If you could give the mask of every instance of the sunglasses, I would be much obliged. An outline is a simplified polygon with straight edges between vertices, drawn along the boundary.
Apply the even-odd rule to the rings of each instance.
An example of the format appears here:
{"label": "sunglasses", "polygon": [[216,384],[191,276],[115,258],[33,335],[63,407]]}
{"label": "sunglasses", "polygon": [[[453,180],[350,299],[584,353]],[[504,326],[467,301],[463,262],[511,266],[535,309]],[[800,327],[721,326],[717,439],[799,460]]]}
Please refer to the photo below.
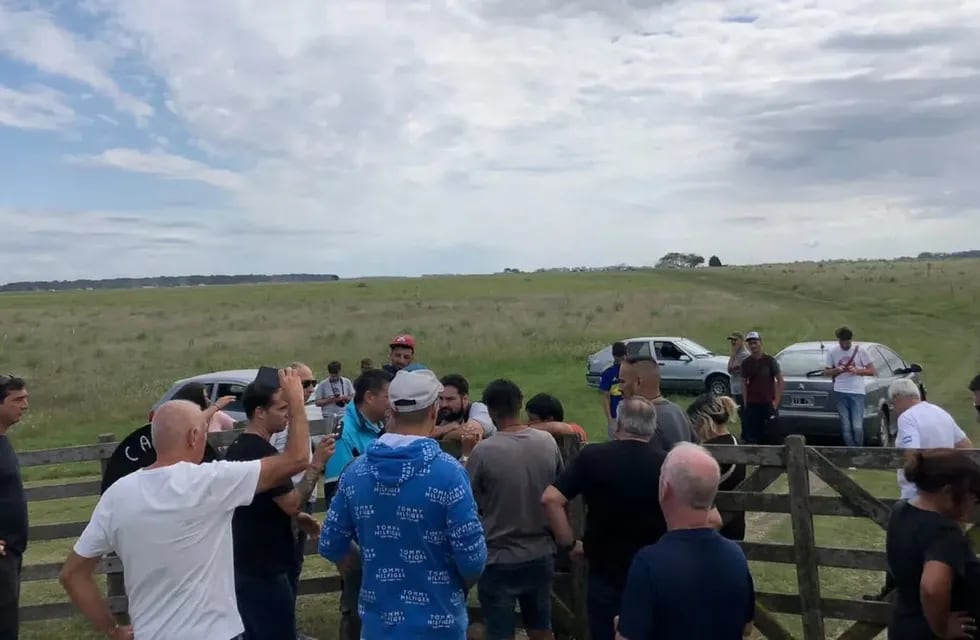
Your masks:
{"label": "sunglasses", "polygon": [[301,385],[305,388],[308,388],[316,386],[317,382],[316,380],[303,380]]}

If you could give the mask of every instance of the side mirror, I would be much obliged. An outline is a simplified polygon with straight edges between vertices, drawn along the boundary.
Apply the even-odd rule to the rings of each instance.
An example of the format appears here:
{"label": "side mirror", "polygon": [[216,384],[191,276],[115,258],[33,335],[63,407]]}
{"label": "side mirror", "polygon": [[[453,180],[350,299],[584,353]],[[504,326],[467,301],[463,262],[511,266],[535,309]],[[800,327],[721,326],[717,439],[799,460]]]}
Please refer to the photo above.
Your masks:
{"label": "side mirror", "polygon": [[679,356],[678,360],[681,362],[687,363],[692,361],[692,357],[686,354],[683,354]]}
{"label": "side mirror", "polygon": [[924,370],[922,368],[919,364],[915,363],[911,363],[909,368],[908,370],[913,373],[920,373]]}

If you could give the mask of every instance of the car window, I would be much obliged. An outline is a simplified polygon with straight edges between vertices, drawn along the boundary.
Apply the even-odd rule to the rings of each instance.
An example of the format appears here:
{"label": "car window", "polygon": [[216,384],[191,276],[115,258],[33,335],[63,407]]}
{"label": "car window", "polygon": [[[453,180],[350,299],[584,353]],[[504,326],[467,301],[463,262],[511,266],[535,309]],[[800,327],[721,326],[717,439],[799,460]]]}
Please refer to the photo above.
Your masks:
{"label": "car window", "polygon": [[878,347],[887,364],[888,372],[893,375],[896,370],[907,368],[907,364],[898,355],[888,348],[880,345]]}
{"label": "car window", "polygon": [[776,358],[779,363],[781,371],[784,377],[802,377],[811,372],[824,370],[826,366],[826,356],[824,351],[813,349],[815,350],[797,350],[780,353]]}
{"label": "car window", "polygon": [[675,361],[679,360],[683,353],[673,342],[657,341],[654,344],[658,360],[666,360]]}
{"label": "car window", "polygon": [[895,368],[889,365],[878,348],[867,348],[866,350],[870,358],[875,371],[876,378],[886,378],[893,377],[893,372]]}
{"label": "car window", "polygon": [[689,354],[695,357],[711,356],[714,353],[700,344],[688,339],[679,340],[679,345]]}
{"label": "car window", "polygon": [[627,343],[627,357],[647,358],[651,358],[655,357],[651,353],[649,341],[632,341]]}
{"label": "car window", "polygon": [[247,386],[240,383],[226,383],[224,382],[217,385],[217,393],[214,399],[230,395],[235,396],[235,400],[224,408],[225,411],[244,412],[244,406],[242,403],[242,396]]}

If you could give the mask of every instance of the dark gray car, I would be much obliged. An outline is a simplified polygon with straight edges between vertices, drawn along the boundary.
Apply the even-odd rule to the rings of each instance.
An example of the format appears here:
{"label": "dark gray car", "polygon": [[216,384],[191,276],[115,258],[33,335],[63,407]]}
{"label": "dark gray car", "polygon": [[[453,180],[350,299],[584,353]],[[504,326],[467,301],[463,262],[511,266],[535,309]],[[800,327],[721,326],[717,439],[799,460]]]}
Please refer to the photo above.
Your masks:
{"label": "dark gray car", "polygon": [[[782,435],[796,434],[841,437],[841,428],[831,378],[823,376],[827,352],[837,341],[799,343],[786,347],[775,356],[780,365],[785,381],[785,389],[780,406],[778,424]],[[922,366],[910,362],[888,346],[879,343],[863,342],[859,345],[871,359],[876,375],[865,377],[865,397],[864,430],[865,444],[869,446],[889,446],[897,432],[893,407],[888,403],[887,390],[891,383],[900,378],[909,378],[916,382],[925,399],[925,388],[921,378]]]}

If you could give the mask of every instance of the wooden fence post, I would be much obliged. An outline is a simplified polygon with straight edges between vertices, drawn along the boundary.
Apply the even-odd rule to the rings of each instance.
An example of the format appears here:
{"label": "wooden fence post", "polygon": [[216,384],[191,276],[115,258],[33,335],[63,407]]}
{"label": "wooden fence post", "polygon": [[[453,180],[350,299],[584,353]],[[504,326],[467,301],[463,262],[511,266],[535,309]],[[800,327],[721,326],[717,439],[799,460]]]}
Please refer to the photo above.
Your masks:
{"label": "wooden fence post", "polygon": [[821,607],[821,595],[813,520],[809,504],[810,488],[805,439],[799,435],[791,435],[785,439],[786,469],[788,479],[790,511],[794,539],[793,543],[804,636],[804,640],[824,640],[825,636]]}
{"label": "wooden fence post", "polygon": [[[587,568],[584,563],[575,559],[571,559],[570,567],[571,579],[571,600],[568,604],[575,615],[575,622],[574,637],[578,640],[590,640],[587,610]],[[580,496],[568,504],[568,511],[570,523],[576,539],[581,539],[584,533],[585,525],[585,508],[583,500]],[[562,437],[560,444],[564,467],[567,469],[569,465],[581,451],[583,445],[576,435]]]}
{"label": "wooden fence post", "polygon": [[[123,572],[107,571],[106,576],[107,591],[106,595],[112,609],[113,598],[122,597],[126,596],[124,578]],[[114,617],[117,624],[124,625],[130,624],[129,617],[126,612],[114,612]],[[103,478],[112,452],[109,452],[102,452],[100,455],[100,464]],[[98,443],[111,443],[116,441],[114,434],[102,434],[98,436]],[[113,560],[119,558],[113,553],[106,556],[104,560]]]}

